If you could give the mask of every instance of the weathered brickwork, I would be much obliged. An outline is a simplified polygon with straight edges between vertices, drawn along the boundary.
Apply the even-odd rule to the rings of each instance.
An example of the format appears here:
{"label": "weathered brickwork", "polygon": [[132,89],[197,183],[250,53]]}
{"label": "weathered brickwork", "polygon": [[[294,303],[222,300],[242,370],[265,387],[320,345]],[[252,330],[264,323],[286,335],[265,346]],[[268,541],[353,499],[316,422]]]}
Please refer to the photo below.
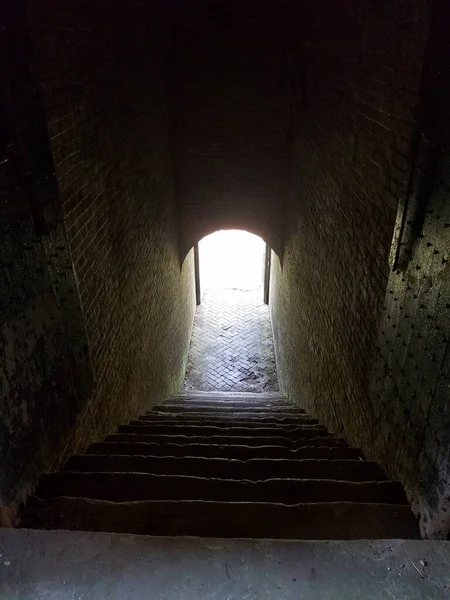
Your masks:
{"label": "weathered brickwork", "polygon": [[174,141],[173,146],[176,169],[178,202],[180,209],[181,249],[184,254],[200,239],[218,229],[230,228],[247,230],[260,236],[280,253],[282,246],[283,203],[286,196],[286,170],[288,165],[286,120],[288,91],[286,78],[283,25],[287,15],[278,4],[267,0],[260,1],[256,4],[239,1],[200,0],[196,3],[174,1],[174,43],[172,55],[173,86],[172,99]]}
{"label": "weathered brickwork", "polygon": [[394,432],[404,416],[376,410],[369,396],[368,385],[372,361],[376,351],[377,333],[389,272],[389,256],[398,200],[405,192],[411,166],[410,154],[417,110],[426,36],[428,31],[428,16],[426,2],[364,0],[360,2],[320,1],[302,2],[292,26],[291,70],[293,85],[292,130],[292,185],[288,205],[283,266],[274,256],[272,274],[272,310],[279,377],[284,390],[317,415],[333,430],[364,450],[403,480],[407,477],[401,465],[392,460],[393,444],[400,443]]}
{"label": "weathered brickwork", "polygon": [[183,378],[194,311],[193,266],[191,255],[180,270],[174,194],[166,104],[166,75],[167,39],[163,3],[138,1],[119,3],[112,0],[91,1],[54,0],[43,4],[29,3],[29,19],[37,72],[40,79],[63,213],[82,301],[94,379],[93,393],[66,442],[66,454],[115,429],[116,425],[178,390]]}
{"label": "weathered brickwork", "polygon": [[10,525],[14,518],[14,508],[30,490],[41,470],[60,452],[64,438],[70,430],[78,412],[89,396],[92,379],[78,291],[57,195],[57,189],[41,100],[36,90],[36,81],[30,66],[29,40],[21,2],[7,3],[1,8],[1,19],[5,26],[1,39],[0,128],[0,382],[0,525]]}

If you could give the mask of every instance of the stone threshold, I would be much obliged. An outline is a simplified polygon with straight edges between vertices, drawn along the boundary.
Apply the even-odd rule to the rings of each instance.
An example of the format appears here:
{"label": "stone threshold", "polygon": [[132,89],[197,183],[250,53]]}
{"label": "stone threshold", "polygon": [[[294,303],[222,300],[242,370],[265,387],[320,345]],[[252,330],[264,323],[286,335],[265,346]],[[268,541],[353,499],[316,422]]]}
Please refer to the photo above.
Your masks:
{"label": "stone threshold", "polygon": [[73,600],[83,598],[91,600],[232,600],[322,600],[346,600],[395,598],[399,600],[444,600],[450,598],[450,542],[401,540],[314,542],[194,538],[177,538],[83,532],[0,529],[0,598],[11,600]]}

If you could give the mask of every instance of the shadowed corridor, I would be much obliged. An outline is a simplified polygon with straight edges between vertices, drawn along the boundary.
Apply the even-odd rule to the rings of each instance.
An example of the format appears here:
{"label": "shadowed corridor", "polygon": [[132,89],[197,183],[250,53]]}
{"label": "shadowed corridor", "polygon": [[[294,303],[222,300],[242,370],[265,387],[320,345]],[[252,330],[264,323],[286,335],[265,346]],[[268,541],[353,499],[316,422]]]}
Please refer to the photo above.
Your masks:
{"label": "shadowed corridor", "polygon": [[[47,1],[6,0],[0,8],[0,472],[1,597],[18,598],[147,598],[149,591],[164,598],[272,598],[276,588],[288,598],[383,598],[386,594],[411,600],[448,597],[450,514],[449,408],[450,357],[450,14],[445,0],[279,0],[211,0]],[[260,254],[251,284],[234,284],[220,294],[216,285],[238,269],[213,266],[214,286],[202,282],[202,245],[215,231],[246,231],[258,240]],[[227,248],[237,267],[253,253],[232,243]],[[123,552],[123,568],[117,566],[117,551]],[[231,309],[232,290],[239,302]]]}

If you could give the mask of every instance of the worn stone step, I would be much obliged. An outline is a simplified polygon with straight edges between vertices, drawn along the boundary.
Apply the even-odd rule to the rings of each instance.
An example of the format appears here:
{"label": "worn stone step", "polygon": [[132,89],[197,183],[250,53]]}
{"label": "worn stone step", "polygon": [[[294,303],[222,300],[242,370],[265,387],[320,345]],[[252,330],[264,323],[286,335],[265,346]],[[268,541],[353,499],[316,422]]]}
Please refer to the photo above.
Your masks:
{"label": "worn stone step", "polygon": [[[200,412],[205,413],[224,414],[226,415],[235,413],[239,416],[240,414],[253,413],[257,416],[290,416],[298,416],[296,415],[306,414],[306,410],[292,407],[279,407],[275,406],[268,408],[259,408],[255,406],[251,408],[245,407],[234,407],[232,411],[228,406],[205,406]],[[156,413],[177,413],[196,412],[195,407],[191,407],[187,404],[181,404],[177,406],[172,406],[163,404],[153,407],[149,412],[149,414]]]}
{"label": "worn stone step", "polygon": [[265,403],[283,403],[294,404],[290,398],[280,393],[276,394],[262,393],[250,394],[246,396],[231,392],[210,392],[201,394],[197,392],[193,391],[169,397],[164,401],[175,402],[184,402],[188,401],[205,402],[218,402],[218,401],[242,403]]}
{"label": "worn stone step", "polygon": [[202,401],[206,402],[211,401],[223,401],[246,402],[280,402],[293,403],[289,397],[280,393],[276,394],[262,393],[249,394],[248,396],[242,396],[232,392],[210,392],[202,394],[193,391],[191,392],[186,392],[166,398],[169,401]]}
{"label": "worn stone step", "polygon": [[270,445],[260,446],[240,446],[235,444],[231,445],[200,444],[191,442],[183,444],[171,444],[120,442],[102,442],[91,444],[87,453],[102,454],[148,455],[165,456],[178,456],[232,458],[244,460],[253,458],[294,459],[304,458],[321,459],[357,459],[363,456],[361,450],[342,446],[325,446],[311,445],[311,440],[306,440],[304,446],[293,449],[281,446]]}
{"label": "worn stone step", "polygon": [[278,416],[257,416],[253,413],[240,413],[220,414],[195,412],[191,413],[158,413],[154,412],[139,416],[137,420],[142,420],[157,421],[161,422],[166,420],[171,421],[176,421],[180,422],[191,421],[236,423],[252,423],[277,424],[289,424],[298,425],[312,421],[309,416],[300,414],[296,417]]}
{"label": "worn stone step", "polygon": [[[204,409],[219,408],[227,409],[228,411],[235,412],[239,409],[243,410],[245,407],[245,412],[272,412],[272,408],[274,407],[288,411],[293,409],[293,405],[281,404],[248,404],[218,401],[220,402],[214,403],[187,402],[181,403],[172,403],[166,402],[162,405],[158,405],[153,407],[156,411],[161,406],[173,408],[173,412],[177,412],[180,407],[188,407],[190,410],[200,412],[212,412]],[[221,410],[216,412],[225,412]],[[299,413],[303,415],[307,413]]]}
{"label": "worn stone step", "polygon": [[228,408],[232,407],[243,408],[245,407],[251,410],[255,407],[267,410],[273,407],[292,409],[297,408],[297,405],[295,405],[291,402],[279,400],[265,400],[237,401],[230,399],[183,399],[171,400],[169,399],[161,404],[165,406],[176,407],[182,406],[197,407],[223,407]]}
{"label": "worn stone step", "polygon": [[277,478],[257,481],[200,477],[196,476],[138,473],[117,473],[103,472],[87,473],[62,471],[41,476],[36,495],[41,498],[60,496],[83,497],[119,502],[150,500],[209,500],[225,502],[275,502],[287,504],[342,501],[399,504],[407,503],[403,487],[396,481],[359,482],[312,479],[303,479]]}
{"label": "worn stone step", "polygon": [[314,419],[306,420],[294,424],[272,423],[262,423],[258,421],[237,421],[205,420],[195,420],[185,419],[181,420],[135,419],[128,424],[137,427],[216,427],[222,430],[234,430],[237,428],[247,428],[251,429],[268,428],[280,431],[292,431],[299,427],[312,426],[324,427]]}
{"label": "worn stone step", "polygon": [[1,600],[314,600],[449,600],[450,543],[440,540],[358,540],[328,541],[306,540],[214,539],[190,537],[163,537],[80,531],[44,531],[0,528],[0,545],[5,563],[8,558],[8,568],[2,565]]}
{"label": "worn stone step", "polygon": [[231,459],[196,457],[174,457],[82,454],[72,456],[65,465],[64,470],[68,471],[101,472],[133,472],[211,477],[216,477],[226,479],[239,479],[258,480],[274,478],[334,479],[344,481],[381,481],[386,479],[385,474],[375,462],[356,460],[336,460],[314,459],[287,460],[279,459],[250,459],[246,461]]}
{"label": "worn stone step", "polygon": [[279,392],[262,392],[258,393],[250,392],[242,392],[200,391],[196,390],[194,391],[186,391],[168,398],[169,401],[183,401],[187,399],[191,400],[212,401],[220,400],[231,401],[278,401],[293,402],[286,396]]}
{"label": "worn stone step", "polygon": [[192,436],[179,434],[175,435],[153,434],[149,435],[130,433],[119,433],[106,436],[105,441],[124,442],[141,443],[177,443],[184,444],[188,443],[220,445],[227,446],[239,445],[252,446],[275,445],[293,449],[306,444],[313,446],[333,446],[346,445],[344,440],[335,438],[325,432],[310,431],[308,432],[304,431],[301,436],[297,435],[295,439],[291,439],[288,437],[278,436],[270,438],[263,436],[242,436],[214,435],[206,436],[194,435]]}
{"label": "worn stone step", "polygon": [[280,436],[286,438],[293,440],[314,436],[328,436],[329,434],[325,427],[317,425],[294,427],[290,429],[278,429],[274,427],[246,427],[210,426],[206,425],[196,426],[182,424],[172,425],[166,425],[157,423],[151,424],[141,424],[125,425],[118,428],[119,433],[133,433],[143,435],[170,435],[197,436],[201,437],[208,436],[250,437],[257,437],[276,438]]}
{"label": "worn stone step", "polygon": [[145,535],[253,538],[313,540],[386,539],[419,539],[418,526],[410,508],[404,505],[349,503],[319,503],[290,505],[263,503],[231,503],[196,501],[151,501],[119,503],[80,498],[59,497],[45,500],[36,500],[23,515],[23,527],[32,528],[114,532]]}

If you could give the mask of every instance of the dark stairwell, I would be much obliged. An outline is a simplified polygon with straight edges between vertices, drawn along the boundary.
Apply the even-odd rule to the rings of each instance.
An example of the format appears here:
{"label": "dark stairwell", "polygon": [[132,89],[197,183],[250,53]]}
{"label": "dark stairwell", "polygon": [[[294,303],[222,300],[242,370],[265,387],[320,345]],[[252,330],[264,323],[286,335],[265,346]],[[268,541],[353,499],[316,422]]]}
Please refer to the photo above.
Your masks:
{"label": "dark stairwell", "polygon": [[[42,3],[6,0],[0,8],[0,276],[0,555],[0,595],[9,598],[144,598],[151,590],[160,598],[277,598],[350,598],[395,596],[411,600],[448,598],[450,496],[448,389],[450,378],[450,226],[449,180],[450,160],[450,16],[444,0],[384,0],[178,1],[48,0]],[[280,397],[181,397],[195,309],[195,244],[217,229],[243,229],[259,236],[272,248],[269,301]]]}
{"label": "dark stairwell", "polygon": [[314,419],[282,396],[274,394],[238,394],[209,392],[175,397],[149,411],[104,440],[89,447],[86,454],[71,457],[62,472],[46,475],[41,479],[34,499],[23,516],[23,527],[128,533],[149,535],[289,539],[353,539],[418,538],[418,528],[400,484],[389,480],[375,463],[364,460],[360,450],[349,448],[343,439],[336,438]]}

